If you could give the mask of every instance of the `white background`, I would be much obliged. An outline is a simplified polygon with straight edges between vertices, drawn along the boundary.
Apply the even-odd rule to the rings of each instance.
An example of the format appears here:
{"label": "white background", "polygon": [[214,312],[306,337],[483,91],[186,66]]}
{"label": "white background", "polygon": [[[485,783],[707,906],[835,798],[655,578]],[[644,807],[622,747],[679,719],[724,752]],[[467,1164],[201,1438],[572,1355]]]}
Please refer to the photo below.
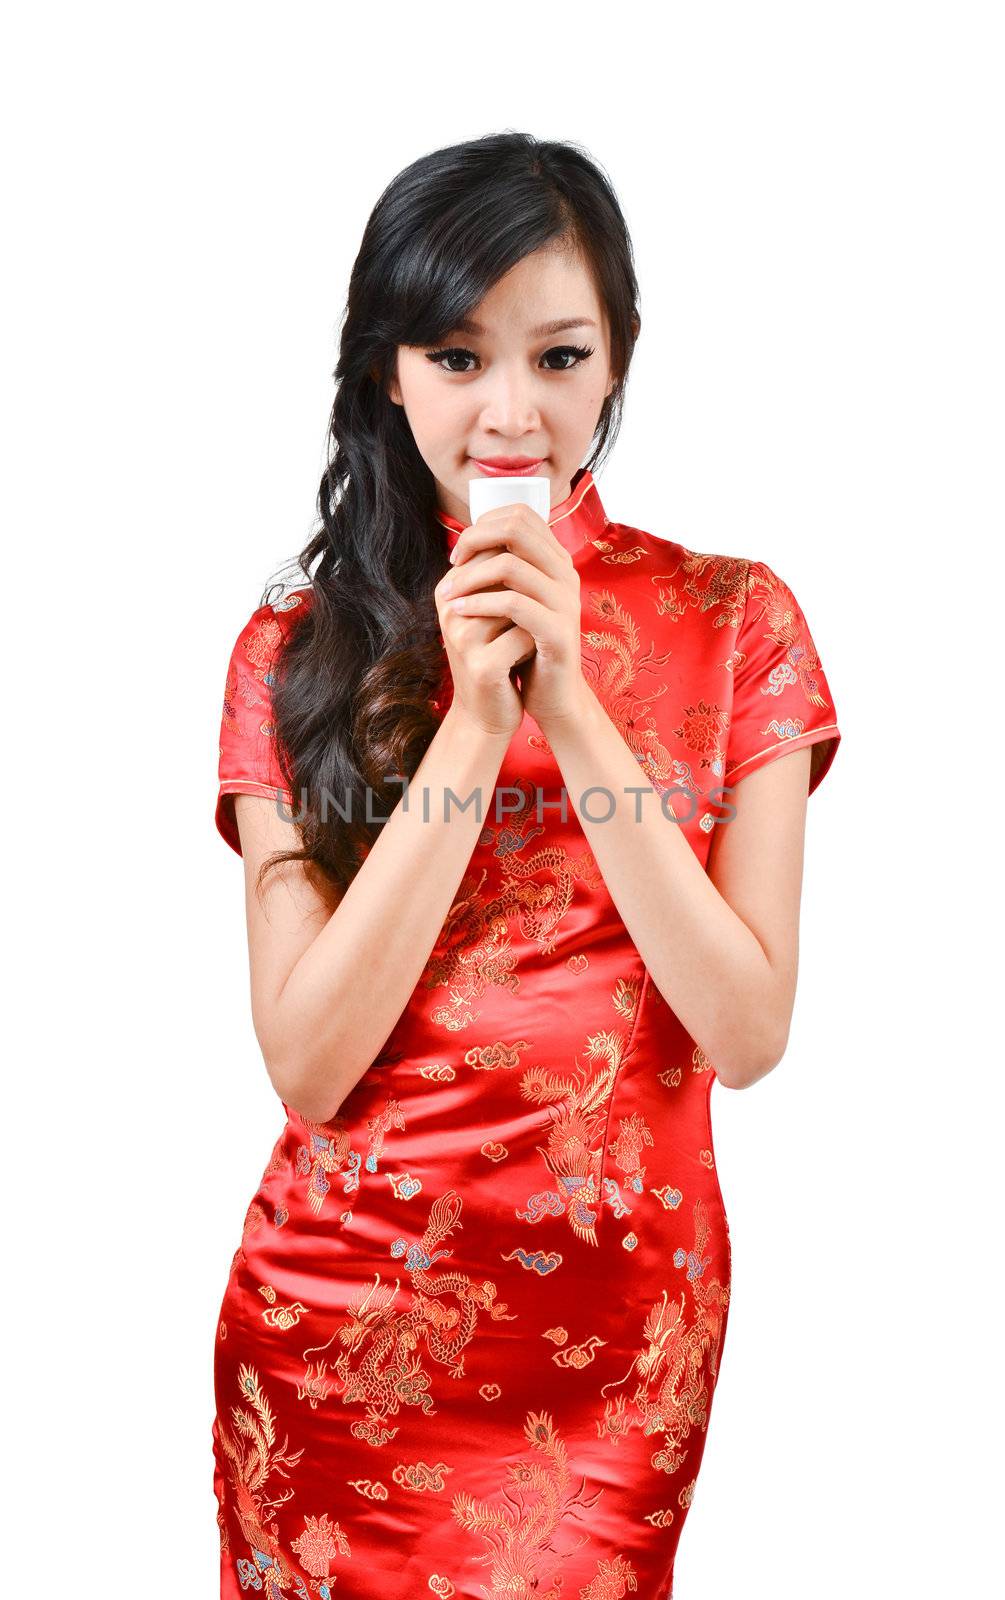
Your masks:
{"label": "white background", "polygon": [[4,138],[4,421],[7,1022],[8,1592],[197,1597],[219,1592],[211,1452],[214,1323],[246,1208],[282,1122],[250,1021],[241,864],[213,830],[218,730],[228,652],[268,578],[312,531],[346,282],[370,208],[393,175],[424,151],[506,127],[582,142],[612,177],[634,239],[644,320],[619,444],[598,482],[608,515],[696,548],[768,561],[803,605],[833,689],[844,742],[809,808],[798,1002],[784,1062],[749,1092],[713,1092],[716,1156],[733,1238],[733,1301],[704,1460],[677,1559],[675,1600],[790,1600],[986,1593],[1000,1574],[1000,1236],[1001,980],[992,960],[1000,892],[1003,361],[1002,56],[993,5],[846,3],[835,5],[454,7],[32,5],[7,25],[0,99]]}

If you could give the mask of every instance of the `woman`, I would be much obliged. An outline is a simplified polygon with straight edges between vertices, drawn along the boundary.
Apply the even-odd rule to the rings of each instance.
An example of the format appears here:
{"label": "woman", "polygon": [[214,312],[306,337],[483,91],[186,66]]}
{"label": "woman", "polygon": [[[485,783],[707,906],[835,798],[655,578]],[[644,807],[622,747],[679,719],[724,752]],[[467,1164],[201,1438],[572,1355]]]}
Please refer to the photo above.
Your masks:
{"label": "woman", "polygon": [[[781,1059],[794,998],[806,799],[831,765],[841,733],[801,607],[763,561],[705,554],[607,519],[592,469],[615,436],[639,320],[630,239],[610,183],[578,148],[506,132],[425,156],[393,180],[371,215],[350,283],[317,534],[300,557],[305,584],[255,611],[233,647],[221,734],[218,827],[245,862],[254,1027],[287,1120],[250,1206],[221,1309],[216,1346],[215,1456],[224,1595],[309,1596],[667,1596],[704,1446],[729,1309],[730,1247],[708,1120],[712,1081],[745,1088]],[[467,488],[493,458],[551,480],[549,517],[511,503],[470,522]]]}

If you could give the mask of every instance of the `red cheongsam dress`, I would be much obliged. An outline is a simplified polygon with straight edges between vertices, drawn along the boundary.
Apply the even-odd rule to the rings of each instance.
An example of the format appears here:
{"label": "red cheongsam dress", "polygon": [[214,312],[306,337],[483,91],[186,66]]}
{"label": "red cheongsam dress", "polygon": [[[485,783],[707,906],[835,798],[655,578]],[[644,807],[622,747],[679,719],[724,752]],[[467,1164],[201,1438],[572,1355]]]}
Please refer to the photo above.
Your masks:
{"label": "red cheongsam dress", "polygon": [[[696,1485],[725,1336],[730,1292],[730,1237],[714,1159],[709,1105],[715,1067],[656,988],[612,902],[545,736],[526,714],[483,808],[484,825],[449,914],[409,1002],[382,1050],[327,1124],[311,1123],[291,1108],[249,1205],[220,1310],[215,1349],[214,1458],[224,1597],[521,1600],[662,1600],[671,1595],[675,1553]],[[704,553],[607,519],[591,472],[582,468],[548,521],[581,575],[583,673],[639,763],[638,784],[656,788],[704,866],[714,829],[731,815],[721,790],[786,752],[812,746],[811,793],[829,769],[840,738],[832,696],[804,616],[789,586],[764,562]],[[231,794],[277,795],[269,671],[279,638],[310,613],[309,586],[253,613],[232,649],[221,726],[217,827],[239,852]],[[437,514],[446,553],[464,525]]]}

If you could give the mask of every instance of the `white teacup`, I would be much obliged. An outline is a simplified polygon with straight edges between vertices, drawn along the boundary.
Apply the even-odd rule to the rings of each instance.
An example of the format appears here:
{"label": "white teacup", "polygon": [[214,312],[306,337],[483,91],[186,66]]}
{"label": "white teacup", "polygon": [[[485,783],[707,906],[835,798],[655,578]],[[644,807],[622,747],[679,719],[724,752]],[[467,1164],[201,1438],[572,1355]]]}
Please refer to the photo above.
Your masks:
{"label": "white teacup", "polygon": [[472,523],[476,522],[481,515],[492,508],[525,502],[547,522],[550,509],[551,481],[548,476],[480,477],[469,480],[469,509]]}

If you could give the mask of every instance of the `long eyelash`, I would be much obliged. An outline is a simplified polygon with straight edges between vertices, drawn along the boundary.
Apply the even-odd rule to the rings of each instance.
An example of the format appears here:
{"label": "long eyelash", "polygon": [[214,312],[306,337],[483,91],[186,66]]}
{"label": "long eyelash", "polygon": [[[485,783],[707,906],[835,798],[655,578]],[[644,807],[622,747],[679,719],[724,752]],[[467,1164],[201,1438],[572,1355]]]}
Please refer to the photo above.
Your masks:
{"label": "long eyelash", "polygon": [[[574,364],[561,368],[546,369],[557,373],[570,371],[594,354],[594,347],[568,346],[553,347],[544,353],[545,357],[555,354],[572,354],[577,358]],[[463,347],[447,347],[439,350],[426,352],[426,358],[432,363],[437,364],[449,356],[456,356],[477,358],[474,352]],[[461,376],[466,375],[461,372],[450,374]]]}

